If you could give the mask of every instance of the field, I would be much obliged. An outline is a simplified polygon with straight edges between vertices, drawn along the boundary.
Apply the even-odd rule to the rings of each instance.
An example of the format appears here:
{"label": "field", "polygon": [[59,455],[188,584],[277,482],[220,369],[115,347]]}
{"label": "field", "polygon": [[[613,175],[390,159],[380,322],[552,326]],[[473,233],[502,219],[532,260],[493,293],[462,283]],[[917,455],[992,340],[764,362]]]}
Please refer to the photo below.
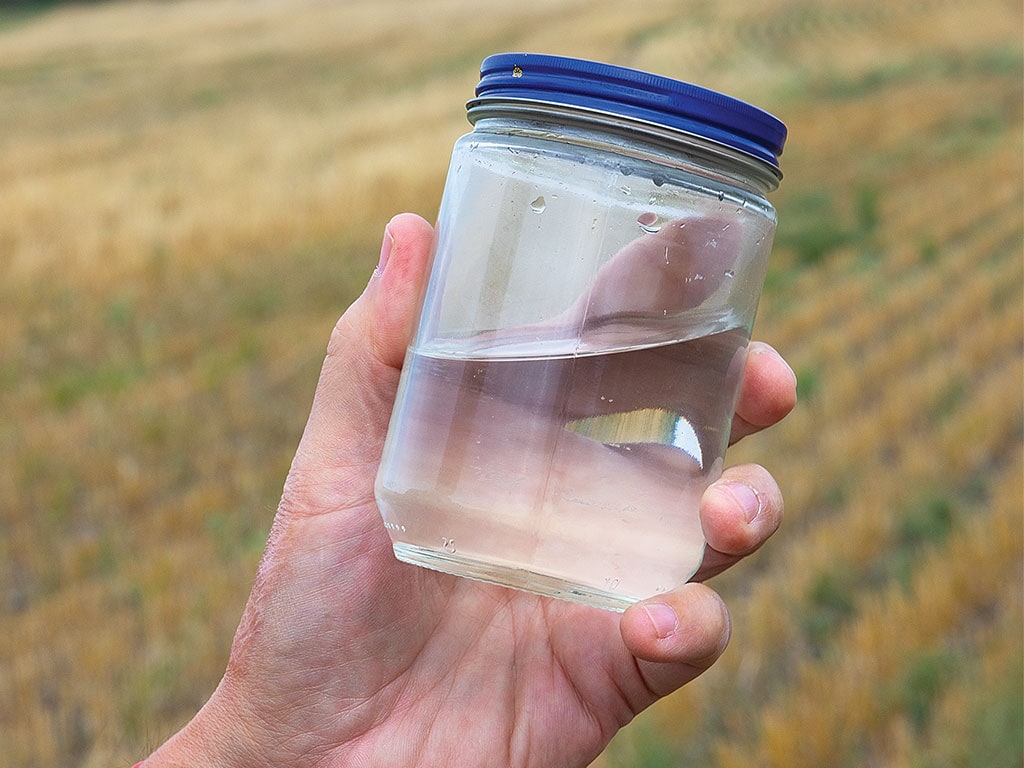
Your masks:
{"label": "field", "polygon": [[781,349],[799,373],[801,405],[779,428],[744,442],[728,458],[764,463],[778,478],[788,501],[784,528],[763,552],[712,582],[730,604],[735,628],[731,648],[711,672],[638,718],[613,741],[594,767],[1020,766],[1024,760],[1024,408],[1024,158],[1022,154],[1023,9],[1009,0],[683,2],[396,0],[183,0],[5,6],[0,14],[0,754],[10,767],[130,765],[183,724],[208,696],[219,677],[308,407],[330,328],[373,271],[384,224],[398,210],[435,215],[451,142],[467,129],[463,111],[483,55],[502,50],[533,50],[596,58],[690,80],[749,100],[781,116],[791,128],[776,205],[782,220],[755,334]]}

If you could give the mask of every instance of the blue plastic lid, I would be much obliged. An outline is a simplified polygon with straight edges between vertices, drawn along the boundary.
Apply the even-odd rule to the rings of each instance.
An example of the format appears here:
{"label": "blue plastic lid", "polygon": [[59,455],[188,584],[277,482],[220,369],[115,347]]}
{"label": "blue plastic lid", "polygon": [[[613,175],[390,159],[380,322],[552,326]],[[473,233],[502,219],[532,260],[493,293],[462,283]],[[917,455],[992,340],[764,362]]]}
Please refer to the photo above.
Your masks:
{"label": "blue plastic lid", "polygon": [[598,111],[650,123],[696,135],[754,157],[777,170],[787,134],[786,126],[774,116],[743,101],[688,83],[628,68],[574,58],[530,53],[502,53],[486,57],[481,66],[481,77],[475,92],[478,99],[509,99],[538,101]]}

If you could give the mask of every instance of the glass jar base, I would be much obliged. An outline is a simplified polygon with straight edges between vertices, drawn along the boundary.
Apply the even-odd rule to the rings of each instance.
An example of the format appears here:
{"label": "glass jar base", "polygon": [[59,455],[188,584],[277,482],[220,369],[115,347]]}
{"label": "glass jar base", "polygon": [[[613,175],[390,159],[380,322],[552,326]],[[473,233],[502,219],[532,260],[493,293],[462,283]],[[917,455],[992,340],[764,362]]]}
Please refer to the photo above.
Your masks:
{"label": "glass jar base", "polygon": [[503,566],[408,544],[395,542],[393,546],[395,555],[400,561],[446,573],[532,593],[617,612],[622,612],[640,598],[609,592],[563,579],[509,566]]}

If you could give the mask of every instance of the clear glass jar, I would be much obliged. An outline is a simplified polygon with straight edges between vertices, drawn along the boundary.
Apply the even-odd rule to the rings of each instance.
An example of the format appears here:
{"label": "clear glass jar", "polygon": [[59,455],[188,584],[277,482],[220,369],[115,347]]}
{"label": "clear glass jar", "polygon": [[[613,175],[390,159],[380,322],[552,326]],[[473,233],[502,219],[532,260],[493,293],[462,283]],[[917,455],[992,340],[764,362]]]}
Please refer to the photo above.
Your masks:
{"label": "clear glass jar", "polygon": [[751,106],[684,83],[603,64],[532,54],[502,54],[485,59],[476,98],[467,105],[473,128],[454,148],[437,226],[435,249],[417,327],[408,351],[376,484],[377,501],[399,559],[455,574],[616,610],[688,580],[699,567],[706,547],[697,510],[705,488],[719,477],[775,226],[774,210],[764,197],[780,180],[777,160],[786,134],[781,122]]}

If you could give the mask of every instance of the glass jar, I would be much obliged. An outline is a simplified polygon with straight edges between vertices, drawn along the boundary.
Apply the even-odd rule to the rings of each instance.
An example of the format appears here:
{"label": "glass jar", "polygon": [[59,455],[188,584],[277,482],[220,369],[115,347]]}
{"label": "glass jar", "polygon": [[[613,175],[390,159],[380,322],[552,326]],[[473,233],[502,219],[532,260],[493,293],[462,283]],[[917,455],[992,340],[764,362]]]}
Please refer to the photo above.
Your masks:
{"label": "glass jar", "polygon": [[447,572],[615,610],[684,582],[697,572],[706,547],[698,512],[702,493],[720,475],[776,221],[766,196],[781,180],[778,162],[787,132],[782,122],[752,106],[690,84],[601,63],[535,54],[501,54],[485,58],[476,95],[466,107],[474,129],[455,144],[438,219],[434,251],[417,327],[410,342],[376,484],[377,501],[398,559]]}

